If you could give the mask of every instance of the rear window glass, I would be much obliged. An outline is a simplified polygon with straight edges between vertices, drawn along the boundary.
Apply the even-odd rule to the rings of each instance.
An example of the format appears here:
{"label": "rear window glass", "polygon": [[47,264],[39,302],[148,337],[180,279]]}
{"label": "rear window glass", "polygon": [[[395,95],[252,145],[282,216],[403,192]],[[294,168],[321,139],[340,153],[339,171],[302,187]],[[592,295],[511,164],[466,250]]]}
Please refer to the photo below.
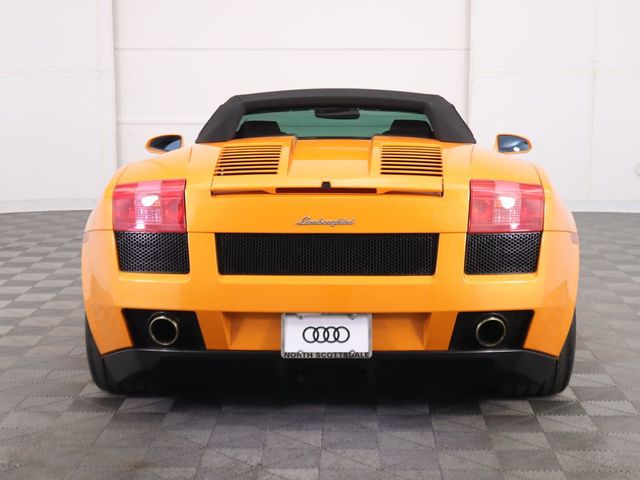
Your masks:
{"label": "rear window glass", "polygon": [[237,130],[236,137],[243,138],[262,136],[285,135],[294,135],[301,139],[310,138],[370,138],[376,135],[414,136],[428,138],[433,137],[429,121],[424,113],[420,113],[371,109],[365,109],[354,107],[318,107],[320,108],[290,109],[246,114],[242,117]]}

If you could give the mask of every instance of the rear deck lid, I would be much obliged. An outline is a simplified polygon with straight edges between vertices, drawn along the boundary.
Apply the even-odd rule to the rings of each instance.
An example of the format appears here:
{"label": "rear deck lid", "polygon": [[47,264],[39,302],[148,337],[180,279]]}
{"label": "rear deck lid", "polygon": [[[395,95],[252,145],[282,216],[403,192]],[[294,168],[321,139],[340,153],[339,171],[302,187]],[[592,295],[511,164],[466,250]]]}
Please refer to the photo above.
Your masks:
{"label": "rear deck lid", "polygon": [[257,192],[274,194],[307,192],[330,193],[413,193],[439,196],[443,194],[443,152],[440,142],[433,140],[422,140],[394,137],[375,137],[370,140],[339,139],[301,140],[287,136],[225,142],[221,148],[212,177],[211,190],[213,194],[223,194]]}

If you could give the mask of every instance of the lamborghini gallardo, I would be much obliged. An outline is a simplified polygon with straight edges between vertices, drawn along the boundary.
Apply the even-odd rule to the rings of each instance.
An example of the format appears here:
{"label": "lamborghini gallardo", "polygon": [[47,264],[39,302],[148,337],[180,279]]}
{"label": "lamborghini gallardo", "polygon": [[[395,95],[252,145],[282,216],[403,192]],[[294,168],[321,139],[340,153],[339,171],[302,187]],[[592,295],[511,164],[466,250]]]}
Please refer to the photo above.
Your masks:
{"label": "lamborghini gallardo", "polygon": [[403,373],[424,381],[439,373],[457,381],[478,380],[513,395],[547,396],[563,391],[570,379],[576,342],[575,309],[578,283],[579,245],[575,221],[557,195],[543,169],[521,158],[533,146],[527,138],[512,134],[498,135],[492,148],[477,147],[473,134],[452,105],[438,95],[363,89],[312,89],[237,95],[220,106],[204,126],[193,145],[184,145],[180,134],[160,135],[146,143],[151,157],[117,170],[88,220],[83,239],[82,270],[87,352],[92,378],[100,388],[113,392],[139,392],[176,373],[179,379],[197,373],[205,383],[232,371],[236,375],[270,369],[285,372],[310,367],[330,372],[354,367],[385,377]]}

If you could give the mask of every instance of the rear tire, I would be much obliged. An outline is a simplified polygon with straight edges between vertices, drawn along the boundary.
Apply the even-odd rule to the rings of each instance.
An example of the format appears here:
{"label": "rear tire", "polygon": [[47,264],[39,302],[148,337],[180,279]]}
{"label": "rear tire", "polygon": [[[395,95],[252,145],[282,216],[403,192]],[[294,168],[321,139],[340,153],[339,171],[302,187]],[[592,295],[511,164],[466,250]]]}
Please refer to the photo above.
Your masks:
{"label": "rear tire", "polygon": [[95,384],[101,389],[107,392],[114,394],[142,395],[154,393],[158,387],[151,377],[145,376],[136,377],[120,383],[114,382],[111,376],[104,360],[98,349],[90,329],[88,322],[85,316],[85,332],[86,350],[91,376]]}
{"label": "rear tire", "polygon": [[529,397],[544,397],[554,395],[560,393],[568,386],[572,372],[575,355],[576,339],[576,316],[574,312],[573,320],[562,350],[556,362],[555,368],[548,376],[542,384],[528,385],[513,385],[502,388],[500,393],[506,396]]}
{"label": "rear tire", "polygon": [[86,354],[92,379],[99,388],[110,393],[117,394],[123,393],[120,388],[111,381],[108,370],[102,357],[98,349],[90,329],[88,322],[85,316],[85,332]]}

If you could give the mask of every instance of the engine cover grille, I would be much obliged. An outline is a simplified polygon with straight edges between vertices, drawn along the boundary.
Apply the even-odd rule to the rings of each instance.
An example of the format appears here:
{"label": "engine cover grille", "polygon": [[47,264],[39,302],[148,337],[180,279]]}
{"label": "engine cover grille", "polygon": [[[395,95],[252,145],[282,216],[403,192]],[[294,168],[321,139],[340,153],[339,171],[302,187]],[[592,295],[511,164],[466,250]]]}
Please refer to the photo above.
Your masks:
{"label": "engine cover grille", "polygon": [[350,275],[357,276],[418,276],[433,275],[435,271],[438,242],[438,234],[270,234],[220,233],[215,235],[219,273],[223,275],[275,275],[308,276]]}
{"label": "engine cover grille", "polygon": [[380,173],[384,175],[412,175],[442,177],[443,173],[443,168],[442,155],[440,147],[429,145],[425,146],[409,145],[403,145],[384,145],[381,147],[380,162]]}
{"label": "engine cover grille", "polygon": [[506,233],[472,234],[467,235],[465,266],[465,274],[495,274],[528,273],[536,272],[537,268],[541,237],[541,232],[532,232],[528,233]]}
{"label": "engine cover grille", "polygon": [[135,232],[115,232],[116,243],[120,270],[128,272],[163,273],[189,273],[188,239],[186,233],[157,233]]}
{"label": "engine cover grille", "polygon": [[221,153],[214,172],[214,176],[249,175],[276,175],[278,172],[282,150],[282,145],[245,145],[241,144],[239,145],[228,145],[224,147]]}

